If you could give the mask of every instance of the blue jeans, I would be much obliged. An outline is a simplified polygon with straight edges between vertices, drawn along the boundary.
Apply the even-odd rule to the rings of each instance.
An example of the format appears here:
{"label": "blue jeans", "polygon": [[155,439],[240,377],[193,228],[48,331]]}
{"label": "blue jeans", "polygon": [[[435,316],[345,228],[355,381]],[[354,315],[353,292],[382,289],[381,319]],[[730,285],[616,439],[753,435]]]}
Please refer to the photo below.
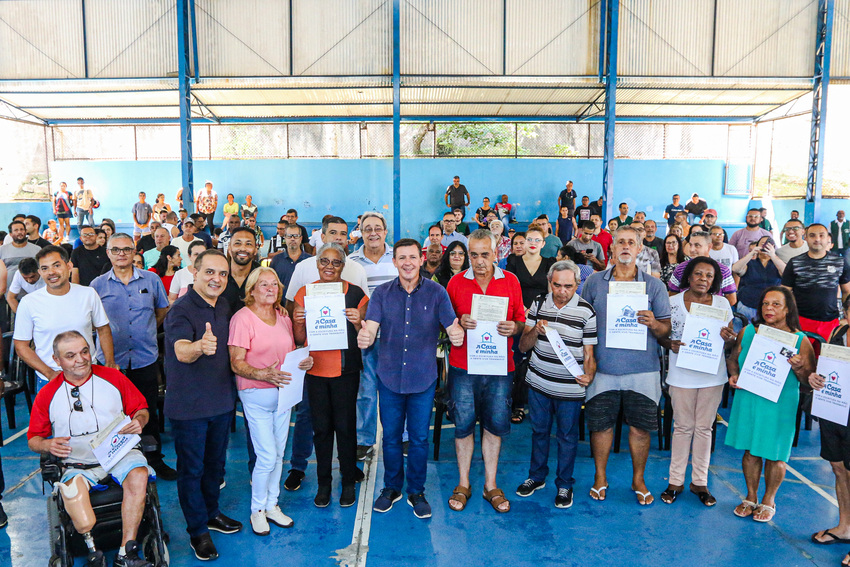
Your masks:
{"label": "blue jeans", "polygon": [[556,436],[558,448],[557,476],[555,482],[557,488],[571,489],[575,482],[573,474],[578,442],[578,424],[582,400],[560,400],[547,396],[529,388],[528,394],[530,418],[532,429],[532,452],[529,473],[529,478],[537,482],[544,482],[549,472],[548,461],[552,422],[556,421]]}
{"label": "blue jeans", "polygon": [[94,227],[93,213],[94,212],[77,207],[76,210],[77,221],[77,225],[78,229],[84,225],[84,221],[87,216],[88,220],[88,226]]}
{"label": "blue jeans", "polygon": [[207,418],[184,420],[171,419],[173,436],[177,458],[177,484],[179,501],[187,524],[187,531],[191,537],[196,537],[208,532],[207,522],[219,514],[219,501],[220,485],[223,478],[227,447],[229,441],[232,412]]}
{"label": "blue jeans", "polygon": [[407,494],[419,494],[424,492],[427,468],[428,439],[430,422],[434,400],[436,382],[423,392],[412,394],[401,394],[391,391],[379,379],[378,388],[380,399],[380,417],[383,430],[384,486],[401,492],[404,485],[405,468],[402,449],[403,435],[406,420],[409,439],[409,448],[407,462]]}
{"label": "blue jeans", "polygon": [[296,420],[292,436],[292,446],[290,459],[291,469],[305,472],[307,467],[307,462],[313,451],[313,429],[307,385],[305,380],[304,385],[302,401],[297,405]]}
{"label": "blue jeans", "polygon": [[377,340],[373,346],[362,351],[363,370],[361,372],[357,403],[357,446],[370,446],[375,444],[376,440],[378,413],[377,403],[378,399],[377,373],[379,353],[379,343]]}
{"label": "blue jeans", "polygon": [[455,439],[463,439],[474,433],[476,419],[480,420],[484,429],[493,435],[503,437],[510,433],[510,420],[512,400],[511,394],[514,372],[510,371],[507,376],[498,376],[470,374],[465,370],[450,365],[449,372],[449,390],[450,398],[448,404],[449,411],[455,424]]}

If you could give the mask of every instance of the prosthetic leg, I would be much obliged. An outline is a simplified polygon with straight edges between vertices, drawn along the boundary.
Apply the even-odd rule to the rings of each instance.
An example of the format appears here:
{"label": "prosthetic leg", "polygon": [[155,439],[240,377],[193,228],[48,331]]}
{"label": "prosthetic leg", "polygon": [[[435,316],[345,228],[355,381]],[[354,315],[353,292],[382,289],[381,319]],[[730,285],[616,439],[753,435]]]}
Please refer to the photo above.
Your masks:
{"label": "prosthetic leg", "polygon": [[96,522],[95,515],[91,503],[89,493],[90,483],[83,475],[77,475],[67,482],[59,485],[65,508],[71,518],[75,528],[83,537],[89,551],[88,564],[94,566],[107,565],[101,551],[96,550],[91,531]]}

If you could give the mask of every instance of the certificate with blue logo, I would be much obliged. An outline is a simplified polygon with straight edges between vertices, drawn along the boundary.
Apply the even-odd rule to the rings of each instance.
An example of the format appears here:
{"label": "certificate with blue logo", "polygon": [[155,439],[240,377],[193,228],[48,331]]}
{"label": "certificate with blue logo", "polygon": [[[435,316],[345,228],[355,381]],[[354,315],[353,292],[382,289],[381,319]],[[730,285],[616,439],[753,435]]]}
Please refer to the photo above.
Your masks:
{"label": "certificate with blue logo", "polygon": [[618,295],[608,294],[607,299],[606,340],[606,347],[610,348],[645,351],[647,347],[647,335],[648,327],[638,322],[638,312],[648,310],[648,298],[646,294],[638,295],[628,294]]}
{"label": "certificate with blue logo", "polygon": [[753,338],[746,358],[740,370],[737,386],[748,391],[773,402],[777,402],[791,367],[787,359],[796,354],[797,350],[782,343],[767,337],[762,334],[756,334]]}
{"label": "certificate with blue logo", "polygon": [[850,348],[833,345],[825,344],[822,347],[821,355],[818,359],[817,372],[824,378],[825,384],[823,389],[814,391],[812,405],[812,415],[843,426],[847,425],[850,412],[850,362]]}
{"label": "certificate with blue logo", "polygon": [[725,324],[726,310],[692,302],[690,312],[686,317],[681,339],[682,344],[679,348],[679,352],[676,361],[676,367],[716,375],[720,364],[724,357],[725,344],[719,333]]}
{"label": "certificate with blue logo", "polygon": [[331,295],[304,296],[307,340],[311,351],[341,350],[348,348],[347,321],[345,314],[345,298],[343,294],[329,294]]}
{"label": "certificate with blue logo", "polygon": [[508,372],[507,359],[508,354],[507,343],[507,337],[500,335],[497,330],[498,322],[486,321],[477,321],[476,329],[467,329],[467,366],[469,374],[507,376]]}

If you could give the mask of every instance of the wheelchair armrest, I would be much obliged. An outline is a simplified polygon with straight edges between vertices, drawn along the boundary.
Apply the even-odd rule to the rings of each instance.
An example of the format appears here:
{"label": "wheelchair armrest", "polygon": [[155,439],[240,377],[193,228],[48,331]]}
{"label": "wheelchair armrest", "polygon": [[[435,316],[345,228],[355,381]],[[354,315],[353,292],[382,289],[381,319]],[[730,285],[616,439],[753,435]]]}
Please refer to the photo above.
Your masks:
{"label": "wheelchair armrest", "polygon": [[60,459],[51,453],[49,453],[40,455],[40,464],[43,483],[44,481],[52,485],[60,481],[62,474],[62,467]]}
{"label": "wheelchair armrest", "polygon": [[144,453],[150,453],[154,452],[159,448],[154,437],[150,435],[142,435],[139,444],[139,449]]}

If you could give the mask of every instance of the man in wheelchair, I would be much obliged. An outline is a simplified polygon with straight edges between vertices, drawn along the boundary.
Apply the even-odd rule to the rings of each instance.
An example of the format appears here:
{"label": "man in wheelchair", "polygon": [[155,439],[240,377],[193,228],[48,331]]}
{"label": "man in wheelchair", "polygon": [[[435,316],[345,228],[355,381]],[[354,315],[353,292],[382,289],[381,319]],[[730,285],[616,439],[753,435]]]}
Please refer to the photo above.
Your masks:
{"label": "man in wheelchair", "polygon": [[68,331],[59,334],[53,341],[53,358],[63,371],[39,392],[33,404],[28,434],[28,444],[31,450],[43,454],[50,454],[62,460],[63,469],[60,490],[65,508],[75,528],[83,537],[89,552],[88,565],[99,567],[107,565],[102,552],[96,549],[91,531],[96,521],[89,495],[90,488],[111,476],[124,489],[121,510],[122,540],[114,565],[122,567],[152,567],[151,563],[139,557],[139,546],[136,539],[145,508],[149,470],[143,453],[133,448],[107,472],[99,464],[93,453],[90,443],[102,426],[106,427],[122,412],[133,419],[119,432],[125,434],[140,434],[149,417],[145,399],[134,385],[119,370],[93,364],[88,343],[78,331]]}

